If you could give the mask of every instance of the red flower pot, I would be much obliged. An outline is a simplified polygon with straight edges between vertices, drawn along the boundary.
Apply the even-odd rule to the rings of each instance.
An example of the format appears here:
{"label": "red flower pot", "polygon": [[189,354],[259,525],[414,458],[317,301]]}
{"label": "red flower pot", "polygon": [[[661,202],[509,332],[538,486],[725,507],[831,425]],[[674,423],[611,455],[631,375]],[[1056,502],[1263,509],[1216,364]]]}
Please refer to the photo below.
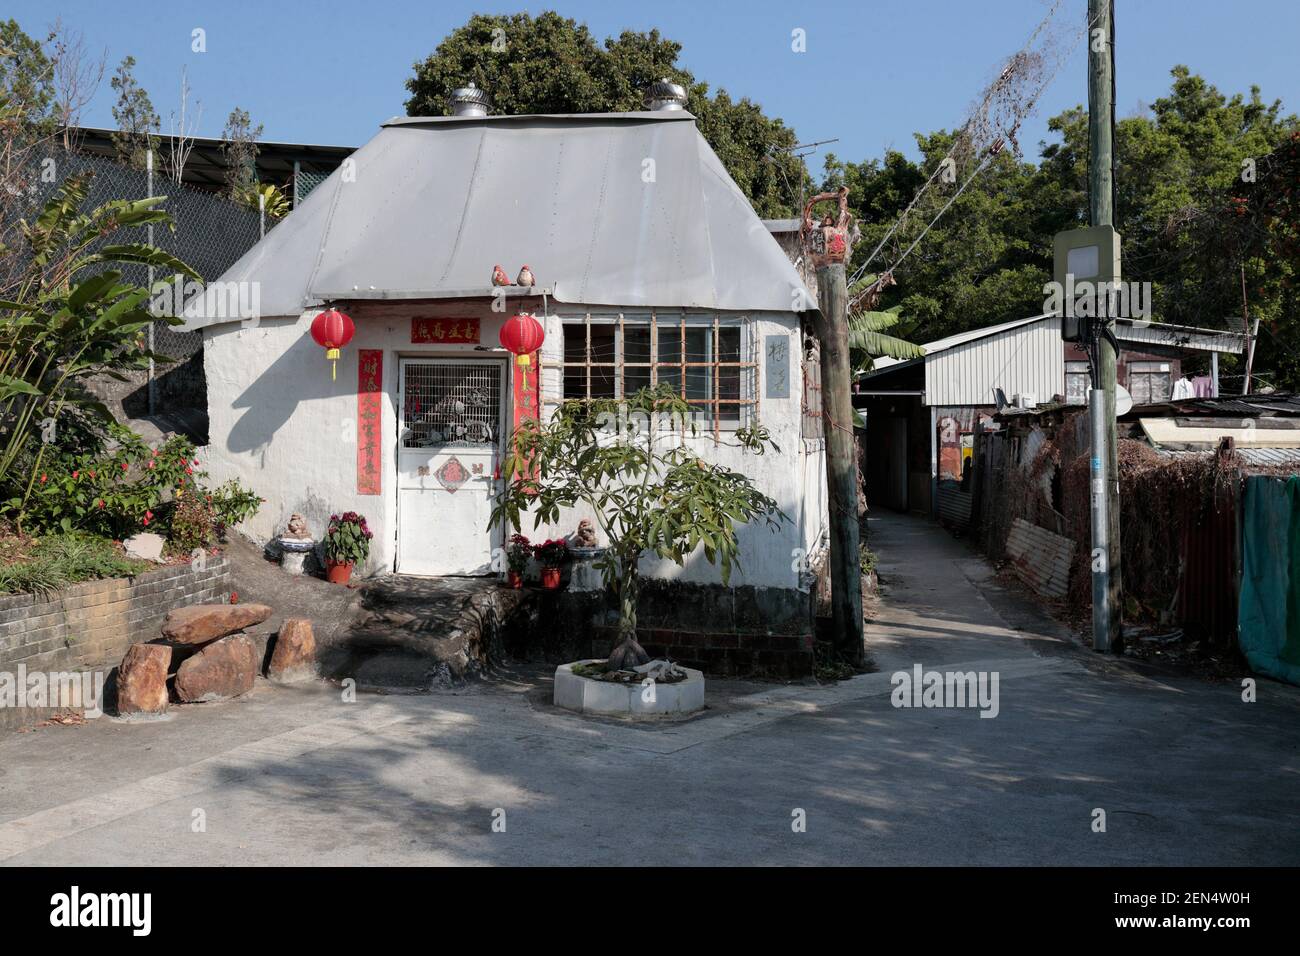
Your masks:
{"label": "red flower pot", "polygon": [[512,589],[522,589],[523,585],[523,577],[521,573],[517,571],[509,570],[507,573],[507,584]]}
{"label": "red flower pot", "polygon": [[326,566],[326,574],[327,580],[331,583],[348,585],[353,570],[354,564],[351,562],[343,562],[327,561]]}
{"label": "red flower pot", "polygon": [[561,569],[557,567],[545,567],[541,569],[541,582],[544,589],[559,589],[561,581]]}

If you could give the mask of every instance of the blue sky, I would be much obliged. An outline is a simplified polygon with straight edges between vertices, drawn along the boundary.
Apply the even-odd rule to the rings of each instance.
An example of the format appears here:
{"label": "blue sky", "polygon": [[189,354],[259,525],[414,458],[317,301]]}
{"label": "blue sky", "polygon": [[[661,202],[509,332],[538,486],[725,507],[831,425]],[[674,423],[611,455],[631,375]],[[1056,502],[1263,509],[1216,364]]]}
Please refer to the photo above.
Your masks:
{"label": "blue sky", "polygon": [[[684,46],[680,61],[698,77],[737,96],[748,96],[794,127],[803,141],[840,138],[831,148],[845,159],[866,159],[894,146],[914,154],[912,133],[957,125],[1005,56],[1017,50],[1050,6],[1049,0],[806,0],[802,2],[669,0],[559,2],[534,6],[407,0],[317,0],[307,3],[235,0],[157,3],[93,0],[9,0],[4,10],[34,36],[57,18],[83,31],[92,49],[107,48],[109,71],[128,53],[137,57],[137,75],[164,121],[177,102],[182,66],[203,108],[200,135],[218,136],[229,109],[238,104],[264,125],[266,140],[359,145],[388,117],[404,113],[405,83],[413,65],[472,13],[553,9],[586,23],[597,37],[655,27]],[[1226,92],[1246,92],[1254,82],[1268,99],[1281,98],[1288,112],[1300,112],[1300,75],[1293,50],[1300,33],[1300,3],[1290,0],[1117,0],[1118,110],[1124,116],[1168,91],[1169,68],[1183,62]],[[1048,92],[1021,142],[1032,157],[1046,134],[1046,118],[1085,99],[1085,54],[1078,45]],[[112,93],[106,77],[98,96],[82,120],[88,125],[111,126]],[[1087,0],[1064,0],[1061,19],[1068,28],[1083,22]],[[191,30],[206,30],[207,53],[191,52]],[[807,53],[791,52],[791,32],[806,30]]]}

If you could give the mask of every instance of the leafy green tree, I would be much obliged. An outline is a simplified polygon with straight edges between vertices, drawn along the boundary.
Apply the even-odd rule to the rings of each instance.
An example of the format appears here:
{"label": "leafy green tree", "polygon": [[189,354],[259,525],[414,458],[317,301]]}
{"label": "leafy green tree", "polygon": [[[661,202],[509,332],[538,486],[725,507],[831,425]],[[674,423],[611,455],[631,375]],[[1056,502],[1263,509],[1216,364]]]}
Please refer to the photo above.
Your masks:
{"label": "leafy green tree", "polygon": [[432,55],[414,65],[414,74],[407,82],[409,115],[449,115],[449,92],[471,80],[490,94],[495,112],[506,114],[617,112],[643,109],[643,93],[650,83],[665,76],[688,89],[688,109],[696,116],[700,130],[760,215],[772,217],[793,215],[808,184],[807,171],[788,149],[797,142],[793,131],[748,99],[733,100],[723,89],[710,96],[708,86],[676,63],[682,46],[657,32],[624,31],[619,37],[598,42],[585,25],[550,11],[539,14],[475,15],[443,40]]}
{"label": "leafy green tree", "polygon": [[112,109],[112,114],[118,125],[118,130],[111,135],[119,157],[137,168],[145,168],[147,151],[157,151],[160,119],[146,90],[138,84],[134,76],[135,58],[129,55],[122,60],[110,82],[110,86],[117,94],[117,100]]}
{"label": "leafy green tree", "polygon": [[[1207,327],[1241,330],[1243,272],[1250,315],[1264,320],[1257,364],[1278,387],[1300,387],[1300,317],[1292,285],[1299,260],[1288,240],[1296,212],[1284,199],[1296,181],[1284,172],[1298,120],[1262,98],[1258,89],[1228,97],[1183,66],[1173,68],[1170,93],[1139,114],[1119,119],[1116,128],[1116,225],[1123,236],[1125,279],[1152,282],[1155,320]],[[1044,306],[1043,284],[1050,280],[1052,236],[1087,223],[1088,114],[1080,105],[1049,119],[1049,130],[1058,140],[1042,145],[1038,163],[1020,161],[1006,151],[997,154],[936,223],[895,273],[897,285],[883,294],[880,307],[908,317],[912,325],[905,337],[923,341],[1040,312]],[[943,131],[916,137],[922,157],[917,163],[895,152],[857,164],[828,156],[823,189],[846,184],[864,236],[855,249],[855,265],[862,264],[952,148],[954,135]],[[932,217],[913,213],[869,267],[887,270]],[[936,204],[951,197],[961,183],[938,181],[930,187]],[[1233,374],[1236,359],[1225,362],[1224,374]],[[1256,171],[1253,181],[1243,178],[1247,164]]]}
{"label": "leafy green tree", "polygon": [[[559,522],[562,510],[581,505],[590,511],[609,544],[600,566],[607,589],[618,596],[620,639],[608,658],[611,670],[628,669],[649,659],[636,637],[641,557],[649,552],[680,565],[700,546],[707,561],[720,564],[724,584],[740,557],[735,525],[759,519],[775,530],[787,518],[773,499],[754,488],[748,477],[700,458],[681,441],[689,426],[690,405],[667,385],[655,390],[643,389],[625,400],[565,401],[546,423],[527,419],[513,434],[504,467],[507,484],[492,512],[490,527],[507,522],[518,531],[523,513],[533,511],[535,527]],[[762,454],[771,443],[760,428],[739,431],[737,440],[752,453]],[[660,435],[659,423],[673,423],[673,433]]]}
{"label": "leafy green tree", "polygon": [[256,206],[256,189],[258,182],[256,163],[258,152],[257,142],[263,134],[263,124],[252,125],[250,113],[236,106],[229,115],[222,136],[222,151],[227,167],[227,181],[230,194],[236,198],[252,194]]}
{"label": "leafy green tree", "polygon": [[42,44],[25,33],[14,19],[0,22],[0,89],[13,109],[21,112],[29,126],[50,132],[54,120],[53,105],[55,97],[53,78],[54,68]]}

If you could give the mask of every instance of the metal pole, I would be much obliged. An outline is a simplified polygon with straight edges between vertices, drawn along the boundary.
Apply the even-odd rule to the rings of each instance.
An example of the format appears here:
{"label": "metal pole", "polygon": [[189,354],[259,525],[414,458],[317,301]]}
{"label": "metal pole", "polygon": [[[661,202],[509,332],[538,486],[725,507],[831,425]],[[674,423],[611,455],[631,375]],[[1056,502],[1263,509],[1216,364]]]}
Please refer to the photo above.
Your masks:
{"label": "metal pole", "polygon": [[[155,364],[152,355],[155,350],[155,322],[150,322],[148,326],[148,348],[151,354],[148,360],[147,381],[147,404],[149,416],[154,416],[157,411],[157,392],[155,374]],[[147,198],[153,198],[154,153],[150,147],[146,151],[146,176]],[[154,274],[153,267],[149,266],[147,272],[150,298],[153,294]],[[147,244],[152,246],[154,242],[153,223],[147,226]]]}
{"label": "metal pole", "polygon": [[1092,555],[1093,646],[1095,651],[1108,652],[1112,646],[1110,623],[1108,560],[1108,541],[1109,535],[1107,502],[1109,495],[1105,454],[1097,454],[1097,449],[1103,448],[1114,419],[1107,413],[1104,389],[1092,388],[1089,393],[1089,415],[1091,446],[1094,451],[1090,459],[1090,480]]}
{"label": "metal pole", "polygon": [[[1107,315],[1100,320],[1110,335],[1097,334],[1094,352],[1094,388],[1102,391],[1093,416],[1104,413],[1103,429],[1093,429],[1092,455],[1095,476],[1099,465],[1103,479],[1100,496],[1095,489],[1092,497],[1095,554],[1097,547],[1105,547],[1106,561],[1093,561],[1094,593],[1104,584],[1107,599],[1099,604],[1094,598],[1094,649],[1101,651],[1122,649],[1122,586],[1120,552],[1118,455],[1115,419],[1115,402],[1117,357],[1114,343],[1114,316]],[[1092,226],[1114,225],[1114,188],[1113,143],[1114,117],[1113,13],[1111,0],[1089,0],[1089,46],[1088,69],[1089,114],[1089,221]],[[1097,509],[1105,516],[1106,529],[1102,539],[1097,539]],[[1104,631],[1098,632],[1098,618],[1104,623]]]}
{"label": "metal pole", "polygon": [[264,238],[265,234],[265,195],[259,190],[258,194],[259,216],[259,238]]}
{"label": "metal pole", "polygon": [[1248,344],[1248,350],[1246,372],[1243,387],[1243,395],[1249,394],[1252,386],[1253,363],[1255,355],[1256,344],[1261,320],[1257,317],[1254,321]]}

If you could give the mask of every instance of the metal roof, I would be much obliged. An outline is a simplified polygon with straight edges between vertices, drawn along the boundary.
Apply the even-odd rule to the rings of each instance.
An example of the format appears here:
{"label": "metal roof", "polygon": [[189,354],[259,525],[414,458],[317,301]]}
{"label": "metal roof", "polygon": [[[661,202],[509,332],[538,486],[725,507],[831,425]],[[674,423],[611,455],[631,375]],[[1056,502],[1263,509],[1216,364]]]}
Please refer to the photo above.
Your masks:
{"label": "metal roof", "polygon": [[[1254,447],[1242,447],[1238,446],[1234,450],[1246,464],[1255,467],[1294,467],[1300,465],[1300,448]],[[1157,453],[1166,458],[1206,457],[1215,453],[1213,449],[1199,450],[1157,448]]]}
{"label": "metal roof", "polygon": [[[301,144],[259,141],[256,164],[259,181],[283,185],[291,181],[296,171],[309,174],[327,174],[337,168],[347,156],[354,152],[355,147],[314,144]],[[193,145],[183,169],[183,183],[212,191],[226,188],[228,164],[220,139],[196,137],[186,141]],[[80,126],[75,132],[77,148],[82,152],[116,159],[118,154],[112,139],[115,130]],[[164,134],[158,136],[160,153],[165,153],[172,136]]]}
{"label": "metal roof", "polygon": [[[525,262],[558,302],[608,306],[786,311],[800,301],[814,302],[796,271],[685,111],[573,115],[395,118],[351,157],[355,165],[337,170],[227,272],[222,281],[259,282],[262,316],[296,315],[308,306],[352,299],[429,299],[491,294],[490,273],[500,263],[511,276]],[[206,313],[201,300],[184,311],[190,328],[234,320]]]}
{"label": "metal roof", "polygon": [[[1205,329],[1157,322],[1126,319],[1116,319],[1116,336],[1120,341],[1181,350],[1218,352],[1236,354],[1244,351],[1246,336],[1242,333]],[[991,337],[1007,331],[1042,321],[1058,319],[1052,312],[970,330],[922,345],[928,358],[970,342]],[[887,367],[899,360],[884,358],[875,361],[877,370]]]}

